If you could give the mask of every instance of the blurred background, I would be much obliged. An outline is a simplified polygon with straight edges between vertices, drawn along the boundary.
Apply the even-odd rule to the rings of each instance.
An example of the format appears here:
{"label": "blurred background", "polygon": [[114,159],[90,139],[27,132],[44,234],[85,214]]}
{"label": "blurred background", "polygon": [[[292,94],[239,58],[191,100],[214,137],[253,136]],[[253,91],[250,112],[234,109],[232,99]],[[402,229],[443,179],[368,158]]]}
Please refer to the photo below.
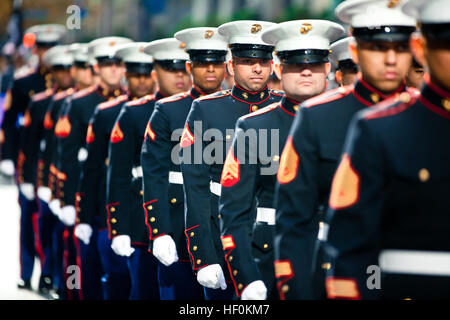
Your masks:
{"label": "blurred background", "polygon": [[165,37],[170,37],[177,31],[185,28],[199,26],[207,26],[216,27],[228,21],[249,19],[266,20],[276,22],[307,18],[313,18],[335,20],[333,10],[341,0],[194,0],[1,0],[0,5],[0,41],[4,43],[8,36],[8,32],[14,32],[15,24],[20,26],[19,33],[33,25],[47,23],[59,23],[65,25],[68,15],[66,11],[69,6],[75,5],[80,8],[81,25],[79,30],[72,30],[67,38],[68,41],[86,42],[98,37],[111,35],[126,36],[138,41],[149,41]]}

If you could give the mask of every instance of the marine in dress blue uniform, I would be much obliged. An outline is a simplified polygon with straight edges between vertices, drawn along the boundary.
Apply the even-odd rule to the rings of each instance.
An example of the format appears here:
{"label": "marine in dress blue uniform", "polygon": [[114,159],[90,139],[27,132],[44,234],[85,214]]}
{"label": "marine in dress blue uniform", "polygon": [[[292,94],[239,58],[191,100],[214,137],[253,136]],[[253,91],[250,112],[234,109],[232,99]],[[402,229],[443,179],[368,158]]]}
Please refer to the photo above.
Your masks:
{"label": "marine in dress blue uniform", "polygon": [[58,220],[52,213],[48,206],[51,197],[51,193],[50,189],[39,185],[38,168],[38,162],[40,149],[46,147],[40,144],[44,137],[45,129],[46,112],[50,104],[62,93],[69,88],[73,86],[73,81],[70,74],[70,69],[72,65],[73,59],[68,46],[63,46],[59,45],[52,48],[45,53],[44,60],[51,70],[55,81],[55,85],[53,89],[49,89],[34,96],[30,105],[26,112],[25,120],[25,127],[22,138],[21,148],[19,152],[18,175],[20,186],[32,190],[37,189],[39,214],[37,218],[38,226],[38,232],[36,235],[36,242],[41,251],[41,275],[38,289],[42,294],[49,295],[52,286],[54,271],[54,259],[52,251],[52,232]]}
{"label": "marine in dress blue uniform", "polygon": [[[65,245],[65,267],[77,263],[83,272],[81,252],[81,245],[77,238],[73,236],[73,228],[76,218],[76,194],[80,178],[81,169],[87,156],[86,145],[86,137],[89,121],[97,105],[108,100],[112,100],[125,93],[119,81],[115,84],[107,85],[107,80],[100,78],[100,84],[76,93],[60,112],[58,117],[59,119],[54,131],[58,131],[57,161],[56,170],[58,184],[57,195],[61,202],[60,220],[67,226],[63,236]],[[132,42],[130,39],[119,37],[107,37],[93,40],[89,45],[89,50],[98,63],[99,68],[110,67],[120,68],[121,61],[114,57],[115,50],[119,45]],[[101,298],[100,272],[96,269],[86,269],[90,272],[96,270],[95,275],[91,278],[86,275],[84,279],[93,279],[89,284],[96,282],[96,285],[81,285],[81,290],[75,294],[68,288],[69,298],[73,296],[82,299],[92,297]],[[99,260],[95,265],[100,265]]]}
{"label": "marine in dress blue uniform", "polygon": [[[349,130],[339,166],[333,179],[327,218],[330,224],[325,250],[332,266],[327,273],[326,287],[328,297],[334,299],[446,299],[450,297],[450,284],[449,211],[448,192],[450,188],[450,104],[450,76],[441,63],[448,60],[450,35],[450,7],[448,1],[413,1],[403,5],[404,12],[418,18],[421,34],[412,35],[411,47],[418,60],[430,70],[420,94],[403,93],[398,97],[383,102],[372,109],[359,112],[354,116]],[[368,278],[374,275],[374,267],[381,267],[378,281]]]}
{"label": "marine in dress blue uniform", "polygon": [[[341,14],[341,7],[337,7],[337,16],[345,22],[351,22],[356,43],[352,49],[359,63],[361,73],[355,85],[339,88],[305,101],[301,106],[291,129],[290,136],[281,157],[281,162],[277,178],[277,210],[275,247],[278,288],[282,299],[326,299],[324,283],[325,272],[329,267],[329,261],[324,261],[322,243],[327,228],[323,222],[333,175],[336,169],[344,142],[348,126],[353,115],[364,108],[369,107],[391,96],[397,96],[405,90],[404,77],[410,64],[411,58],[407,43],[409,36],[415,29],[415,21],[402,13],[399,8],[389,6],[390,1],[377,1],[362,10],[357,6],[365,1],[344,1],[342,6],[350,6],[356,19],[350,20]],[[395,70],[395,77],[389,79],[384,76],[387,70]]]}
{"label": "marine in dress blue uniform", "polygon": [[[129,94],[120,96],[113,100],[98,105],[90,121],[86,138],[88,156],[84,165],[78,195],[79,199],[78,203],[75,235],[88,246],[93,233],[97,233],[97,243],[94,243],[96,254],[101,258],[103,295],[104,300],[128,299],[130,290],[130,280],[126,257],[116,255],[111,247],[111,241],[108,237],[108,221],[106,209],[106,169],[109,163],[108,154],[108,145],[113,127],[123,105],[128,101],[134,101],[151,92],[154,81],[150,78],[153,65],[152,57],[143,53],[144,43],[130,43],[118,48],[114,55],[125,63],[128,78],[132,77],[139,78],[143,77],[151,79],[143,93],[137,93],[134,87],[129,84]],[[87,257],[86,262],[92,264],[92,260]]]}
{"label": "marine in dress blue uniform", "polygon": [[[198,282],[205,287],[205,298],[209,300],[223,299],[230,300],[234,295],[234,289],[228,274],[220,236],[220,228],[221,220],[218,210],[218,202],[221,187],[219,182],[226,154],[233,138],[235,125],[238,118],[280,100],[281,94],[269,90],[267,86],[271,70],[263,78],[261,65],[267,65],[272,59],[273,46],[262,41],[260,33],[273,24],[268,22],[260,21],[239,21],[219,26],[219,34],[227,37],[234,60],[242,59],[247,66],[251,66],[252,74],[264,80],[257,85],[258,89],[252,91],[242,88],[236,76],[236,83],[233,88],[199,98],[194,101],[188,115],[181,140],[181,168],[184,182],[185,204],[185,233],[192,270],[196,273]],[[230,65],[237,61],[229,61]]]}
{"label": "marine in dress blue uniform", "polygon": [[[58,43],[65,33],[65,28],[60,25],[49,24],[33,26],[24,32],[35,36],[35,45],[34,49],[40,60],[37,68],[26,75],[17,78],[13,81],[11,89],[7,93],[4,117],[2,124],[2,129],[5,139],[2,145],[2,160],[0,163],[0,170],[7,175],[14,175],[14,165],[17,164],[19,143],[23,132],[24,115],[31,99],[35,94],[53,87],[52,76],[48,68],[43,61],[43,55],[50,48]],[[31,285],[30,281],[34,265],[34,259],[37,252],[34,243],[34,231],[38,229],[36,213],[38,209],[34,190],[26,189],[27,197],[19,187],[19,203],[21,210],[20,261],[21,269],[21,278],[18,285],[21,288],[31,289]]]}
{"label": "marine in dress blue uniform", "polygon": [[355,39],[352,37],[347,37],[334,42],[331,46],[330,60],[333,64],[335,69],[335,79],[336,83],[340,86],[344,86],[351,85],[355,83],[357,79],[358,69],[358,65],[354,63],[352,59],[350,54],[349,45]]}
{"label": "marine in dress blue uniform", "polygon": [[[109,234],[112,241],[111,246],[118,255],[127,256],[131,282],[130,300],[160,300],[158,277],[158,261],[149,250],[149,238],[148,229],[145,223],[145,213],[143,206],[142,173],[141,160],[140,156],[148,121],[154,109],[155,102],[163,97],[161,91],[167,94],[171,94],[161,81],[157,95],[148,95],[138,100],[129,102],[124,105],[114,125],[110,138],[108,157],[110,162],[107,171],[107,196],[108,226]],[[182,47],[182,43],[173,38],[155,40],[144,47],[144,52],[152,56],[154,60],[154,64],[172,73],[176,74],[180,72],[185,74],[185,63],[188,58]],[[186,81],[183,85],[188,86],[188,77]],[[150,204],[145,209],[151,210]]]}
{"label": "marine in dress blue uniform", "polygon": [[[190,61],[187,66],[193,77],[193,86],[189,91],[160,100],[156,103],[154,111],[148,123],[141,155],[143,174],[144,206],[146,213],[146,222],[149,229],[150,241],[150,248],[159,261],[159,280],[161,299],[190,300],[204,300],[203,287],[197,282],[191,267],[185,237],[183,180],[179,164],[179,143],[185,122],[193,101],[202,96],[219,90],[225,71],[225,59],[228,43],[225,38],[218,34],[217,28],[202,27],[183,30],[176,33],[174,37],[186,45],[185,49],[189,55]],[[216,78],[206,83],[203,78],[207,76]],[[148,210],[148,204],[152,204],[152,209]]]}
{"label": "marine in dress blue uniform", "polygon": [[[223,220],[222,239],[228,268],[237,296],[244,300],[251,299],[276,299],[278,295],[275,284],[273,241],[275,230],[275,212],[273,198],[279,159],[297,110],[302,101],[324,92],[326,88],[326,78],[329,71],[328,55],[331,42],[340,37],[345,30],[338,24],[322,20],[298,20],[281,23],[265,31],[262,36],[264,41],[274,45],[281,64],[281,81],[285,94],[281,101],[240,118],[236,125],[234,140],[227,156],[221,178],[222,192],[219,201],[219,212]],[[316,69],[318,64],[322,71],[313,75],[311,71]],[[306,80],[315,85],[313,91],[310,84],[302,85]],[[252,208],[258,206],[256,213]],[[291,83],[299,83],[292,87]]]}

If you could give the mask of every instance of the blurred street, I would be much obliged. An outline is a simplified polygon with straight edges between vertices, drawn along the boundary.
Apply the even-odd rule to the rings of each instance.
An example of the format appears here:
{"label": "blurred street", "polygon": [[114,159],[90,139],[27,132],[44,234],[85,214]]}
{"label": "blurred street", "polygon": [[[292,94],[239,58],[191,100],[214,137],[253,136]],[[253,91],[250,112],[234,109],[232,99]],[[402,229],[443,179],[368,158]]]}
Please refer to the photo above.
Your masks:
{"label": "blurred street", "polygon": [[[16,186],[12,184],[0,184],[0,246],[1,250],[0,277],[0,300],[45,300],[39,294],[25,290],[19,290],[17,287],[17,282],[19,278],[20,271],[19,250],[19,241],[20,231],[19,227],[20,215],[20,209],[17,201],[18,193]],[[40,270],[39,260],[36,258],[32,281],[32,285],[35,290],[38,285]]]}

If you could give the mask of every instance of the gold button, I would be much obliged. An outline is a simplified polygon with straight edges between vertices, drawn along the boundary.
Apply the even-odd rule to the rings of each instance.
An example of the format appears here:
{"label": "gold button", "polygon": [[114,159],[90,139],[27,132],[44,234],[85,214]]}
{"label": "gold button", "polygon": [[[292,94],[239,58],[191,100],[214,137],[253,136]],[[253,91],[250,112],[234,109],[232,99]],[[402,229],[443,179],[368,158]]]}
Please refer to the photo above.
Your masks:
{"label": "gold button", "polygon": [[289,286],[287,285],[283,285],[281,288],[282,292],[287,292],[289,290]]}
{"label": "gold button", "polygon": [[329,263],[324,263],[321,265],[322,269],[327,270],[329,270],[331,268],[331,264]]}
{"label": "gold button", "polygon": [[235,276],[238,274],[238,270],[234,270],[233,273],[234,277]]}
{"label": "gold button", "polygon": [[275,155],[273,158],[274,163],[275,162],[278,162],[280,158],[279,155]]}
{"label": "gold button", "polygon": [[370,96],[370,97],[374,103],[378,103],[380,99],[379,95],[375,93],[372,93]]}
{"label": "gold button", "polygon": [[243,94],[242,92],[242,95],[244,99],[248,99],[248,95],[245,91]]}
{"label": "gold button", "polygon": [[448,98],[446,98],[442,100],[442,105],[446,110],[450,112],[450,99]]}
{"label": "gold button", "polygon": [[112,234],[114,235],[118,233],[117,232],[116,230],[112,230]]}
{"label": "gold button", "polygon": [[150,222],[155,222],[156,218],[155,220],[155,217],[151,217],[150,220]]}
{"label": "gold button", "polygon": [[118,96],[120,94],[120,90],[115,90],[114,93],[115,96]]}
{"label": "gold button", "polygon": [[228,260],[231,262],[233,260],[233,256],[229,256]]}
{"label": "gold button", "polygon": [[263,245],[263,248],[266,249],[270,246],[266,243],[266,244]]}
{"label": "gold button", "polygon": [[[77,201],[80,201],[81,200],[81,196],[79,195],[77,195],[76,198]],[[61,181],[61,183],[62,183],[62,182]]]}
{"label": "gold button", "polygon": [[418,175],[421,182],[425,182],[429,180],[430,175],[429,171],[425,168],[424,168],[420,170]]}
{"label": "gold button", "polygon": [[150,204],[147,208],[149,209],[147,210],[152,210],[153,208],[152,204],[151,206]]}
{"label": "gold button", "polygon": [[258,108],[255,104],[254,107],[253,105],[251,109],[254,113],[254,111],[258,110]]}
{"label": "gold button", "polygon": [[140,190],[140,195],[143,196],[143,190]]}
{"label": "gold button", "polygon": [[109,158],[106,158],[105,163],[106,166],[109,166]]}
{"label": "gold button", "polygon": [[79,208],[78,206],[76,209],[77,212],[80,212],[81,210],[80,206]]}
{"label": "gold button", "polygon": [[196,262],[198,265],[201,264],[201,259],[198,259]]}
{"label": "gold button", "polygon": [[112,101],[114,98],[113,97],[109,97],[108,100],[108,101]]}
{"label": "gold button", "polygon": [[243,284],[239,283],[241,284],[238,284],[238,288],[240,291],[243,287]]}
{"label": "gold button", "polygon": [[63,196],[64,196],[64,192],[60,192],[60,195]]}
{"label": "gold button", "polygon": [[221,220],[221,215],[220,214],[217,216],[219,220],[220,218]]}
{"label": "gold button", "polygon": [[197,246],[193,246],[193,251],[197,251],[198,247]]}
{"label": "gold button", "polygon": [[116,211],[115,207],[111,207],[110,212],[115,212]]}
{"label": "gold button", "polygon": [[407,92],[402,92],[399,97],[402,102],[405,103],[409,103],[411,99],[411,95]]}
{"label": "gold button", "polygon": [[[64,185],[63,181],[62,183],[61,181],[59,184],[60,187],[63,187]],[[80,200],[78,196],[77,198],[78,202]]]}
{"label": "gold button", "polygon": [[171,203],[176,203],[177,201],[177,199],[176,198],[172,198],[171,201]]}
{"label": "gold button", "polygon": [[154,229],[153,232],[154,234],[158,233],[158,229]]}
{"label": "gold button", "polygon": [[190,235],[190,237],[193,237],[194,236],[194,232],[191,232]]}
{"label": "gold button", "polygon": [[230,140],[231,139],[231,135],[226,135],[226,140]]}
{"label": "gold button", "polygon": [[263,92],[261,92],[260,95],[260,99],[262,99],[264,97],[265,93]]}
{"label": "gold button", "polygon": [[112,218],[111,221],[111,223],[115,224],[117,221],[115,218]]}
{"label": "gold button", "polygon": [[79,223],[80,221],[80,219],[78,218],[76,218],[76,222]]}
{"label": "gold button", "polygon": [[299,107],[298,105],[294,105],[293,107],[294,111],[298,111]]}

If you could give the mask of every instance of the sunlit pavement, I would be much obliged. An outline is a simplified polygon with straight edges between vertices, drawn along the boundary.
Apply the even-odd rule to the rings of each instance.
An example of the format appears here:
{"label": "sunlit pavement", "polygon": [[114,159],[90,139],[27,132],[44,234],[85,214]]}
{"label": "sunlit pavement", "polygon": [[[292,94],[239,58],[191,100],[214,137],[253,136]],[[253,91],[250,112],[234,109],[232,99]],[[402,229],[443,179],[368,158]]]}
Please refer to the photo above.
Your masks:
{"label": "sunlit pavement", "polygon": [[[17,288],[17,282],[20,278],[19,244],[20,226],[20,209],[18,203],[18,191],[16,186],[12,184],[0,184],[0,275],[0,300],[46,300],[35,292],[27,290],[22,290]],[[40,271],[39,259],[36,259],[32,279],[32,288],[36,291],[38,286]]]}

